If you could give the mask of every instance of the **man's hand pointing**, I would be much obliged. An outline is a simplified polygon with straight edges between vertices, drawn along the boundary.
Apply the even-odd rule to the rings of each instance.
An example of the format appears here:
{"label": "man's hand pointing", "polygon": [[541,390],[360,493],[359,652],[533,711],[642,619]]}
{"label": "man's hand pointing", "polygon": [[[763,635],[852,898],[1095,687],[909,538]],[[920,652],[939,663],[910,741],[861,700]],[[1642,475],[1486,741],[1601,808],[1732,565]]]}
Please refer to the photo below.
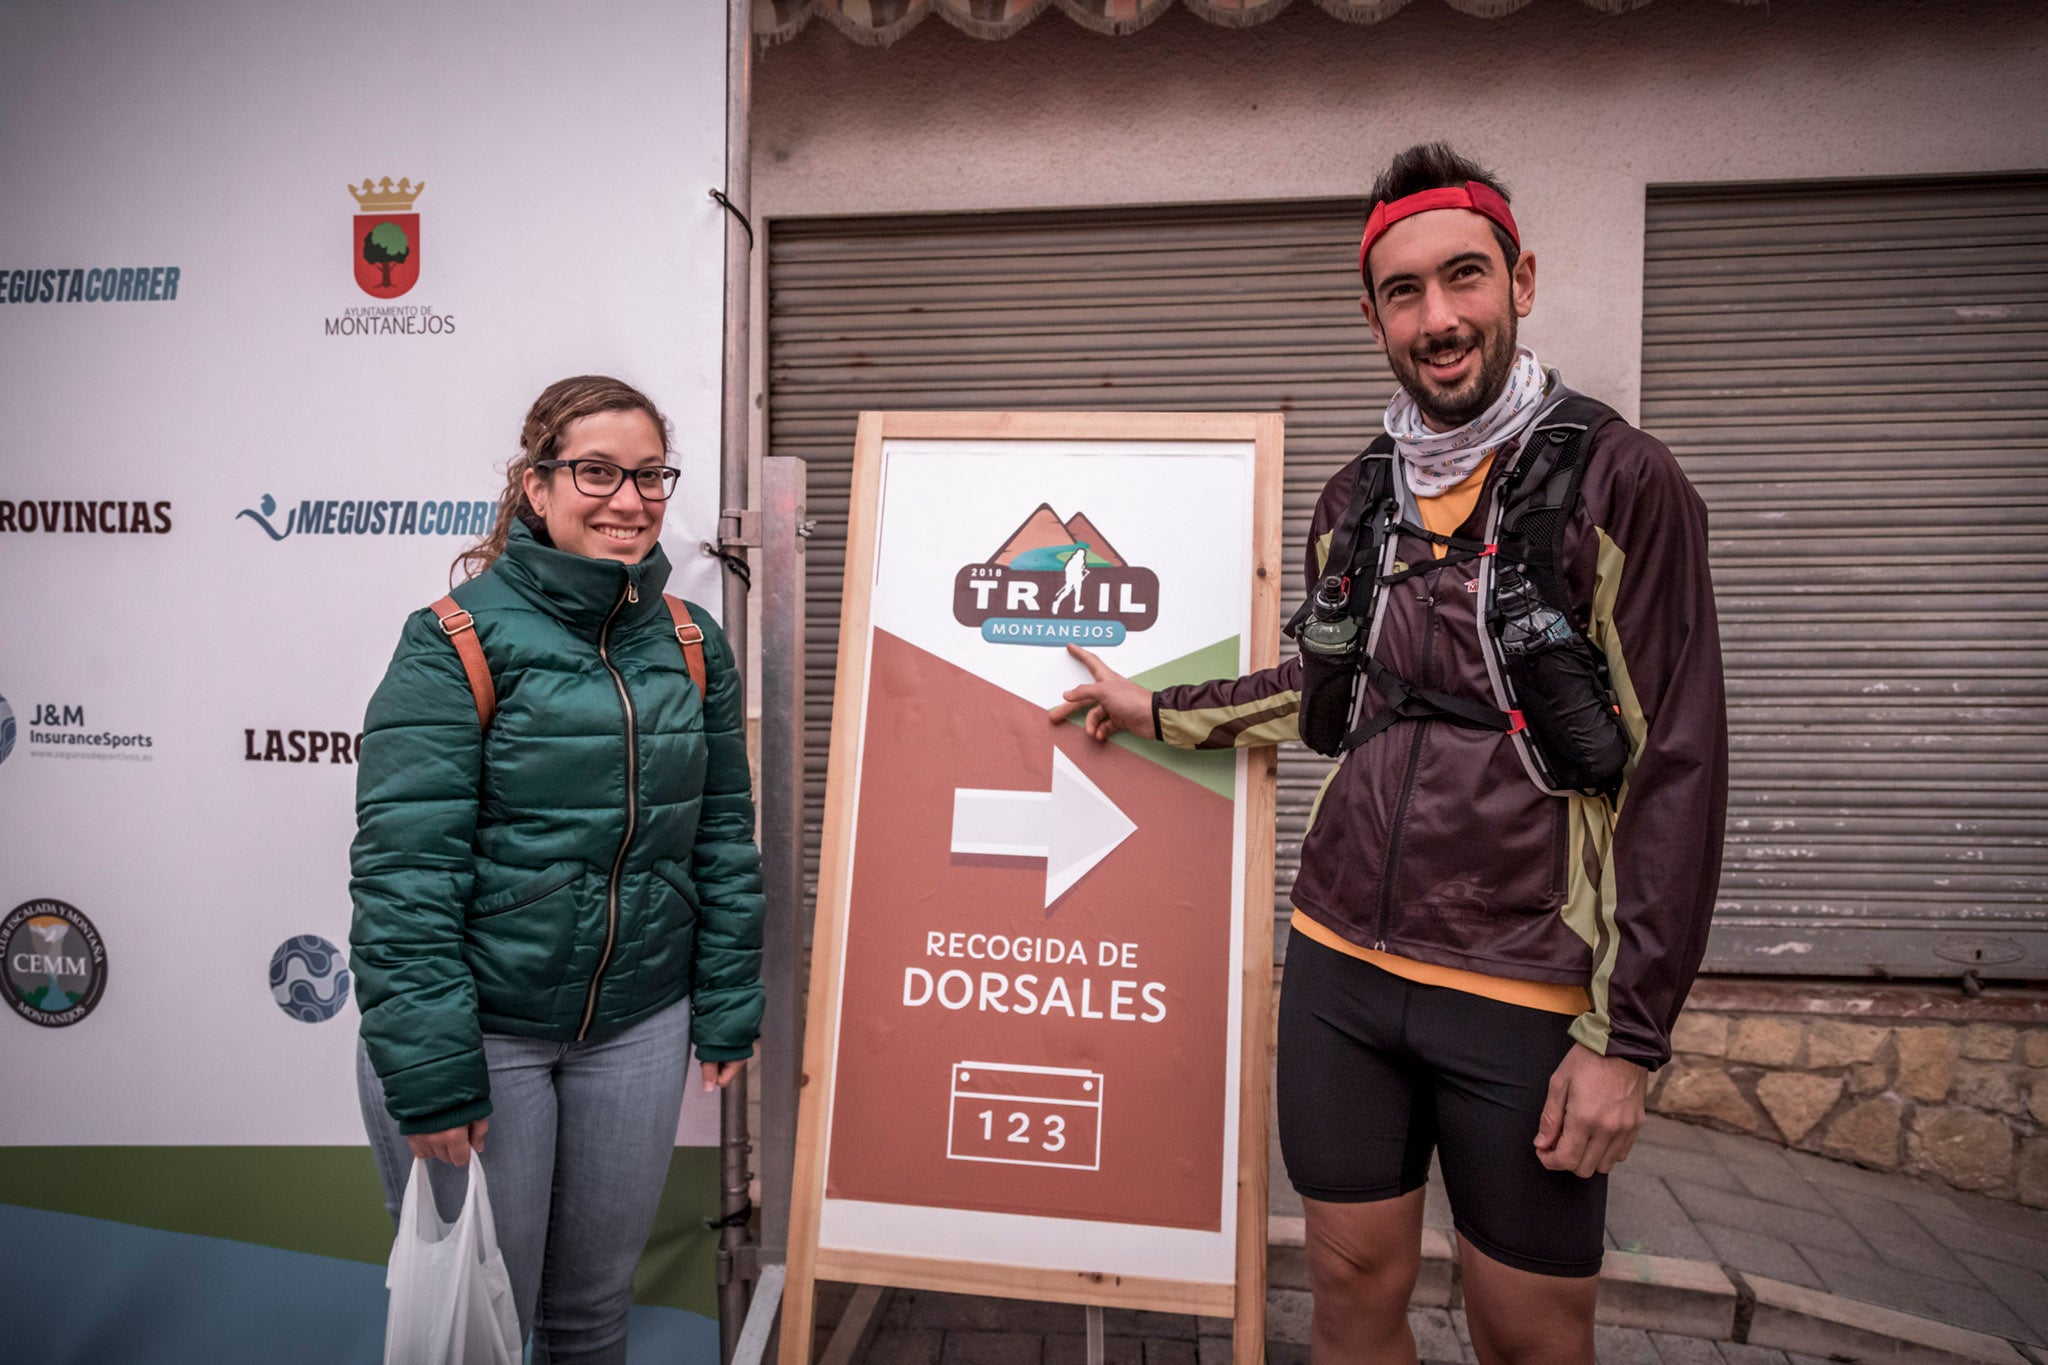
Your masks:
{"label": "man's hand pointing", "polygon": [[1084,707],[1091,707],[1084,721],[1085,731],[1096,741],[1105,741],[1118,732],[1126,730],[1141,738],[1157,739],[1153,723],[1152,692],[1112,670],[1092,652],[1078,645],[1068,644],[1067,651],[1088,669],[1094,680],[1064,692],[1064,702],[1049,709],[1050,721],[1061,724]]}

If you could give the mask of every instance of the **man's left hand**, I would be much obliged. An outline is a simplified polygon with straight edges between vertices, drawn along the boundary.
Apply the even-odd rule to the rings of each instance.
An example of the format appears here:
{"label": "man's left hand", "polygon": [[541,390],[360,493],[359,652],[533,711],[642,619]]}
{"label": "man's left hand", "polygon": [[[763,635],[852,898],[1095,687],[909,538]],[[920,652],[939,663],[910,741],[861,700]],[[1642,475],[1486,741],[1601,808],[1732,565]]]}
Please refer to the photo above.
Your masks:
{"label": "man's left hand", "polygon": [[1574,1045],[1553,1074],[1535,1138],[1536,1153],[1543,1166],[1552,1171],[1570,1171],[1583,1178],[1607,1173],[1629,1154],[1644,1118],[1649,1070],[1629,1060],[1599,1055],[1580,1043]]}

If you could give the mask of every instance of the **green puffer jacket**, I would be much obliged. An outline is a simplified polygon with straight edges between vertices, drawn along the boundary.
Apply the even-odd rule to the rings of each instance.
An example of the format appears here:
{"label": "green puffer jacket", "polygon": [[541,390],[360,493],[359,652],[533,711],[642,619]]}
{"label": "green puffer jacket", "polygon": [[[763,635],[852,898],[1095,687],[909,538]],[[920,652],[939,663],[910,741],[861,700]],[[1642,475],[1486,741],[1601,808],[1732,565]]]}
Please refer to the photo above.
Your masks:
{"label": "green puffer jacket", "polygon": [[670,566],[659,546],[636,566],[556,551],[516,524],[504,556],[453,595],[472,616],[498,691],[498,713],[484,732],[458,654],[429,610],[414,613],[368,710],[359,755],[357,836],[352,847],[352,958],[368,1053],[403,1133],[439,1132],[492,1112],[481,1035],[485,1031],[564,1041],[613,1034],[690,995],[697,1057],[719,1062],[749,1056],[762,1014],[759,960],[763,906],[744,733],[741,679],[723,632],[693,605],[704,638],[709,698],[698,697],[661,594]]}

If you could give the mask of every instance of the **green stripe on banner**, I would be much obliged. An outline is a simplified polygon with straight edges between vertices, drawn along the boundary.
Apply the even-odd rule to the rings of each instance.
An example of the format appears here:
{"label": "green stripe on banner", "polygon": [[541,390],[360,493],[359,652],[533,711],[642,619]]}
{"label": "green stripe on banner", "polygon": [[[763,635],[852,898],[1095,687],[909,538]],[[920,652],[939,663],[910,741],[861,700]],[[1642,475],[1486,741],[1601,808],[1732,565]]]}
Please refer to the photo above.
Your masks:
{"label": "green stripe on banner", "polygon": [[718,1233],[705,1227],[705,1220],[718,1217],[720,1149],[713,1147],[678,1147],[674,1151],[656,1220],[635,1275],[635,1303],[687,1310],[717,1320],[716,1257]]}
{"label": "green stripe on banner", "polygon": [[[186,1147],[84,1146],[0,1148],[0,1203],[381,1265],[389,1258],[393,1231],[369,1147]],[[715,1235],[702,1222],[718,1212],[718,1149],[683,1146],[674,1150],[653,1233],[635,1276],[635,1302],[716,1316]]]}
{"label": "green stripe on banner", "polygon": [[[1227,798],[1235,798],[1235,756],[1232,750],[1197,751],[1178,748],[1120,733],[1108,741]],[[1132,681],[1153,691],[1171,686],[1239,676],[1240,637],[1233,636],[1130,677]],[[1085,710],[1072,717],[1072,723],[1081,724],[1085,718]]]}
{"label": "green stripe on banner", "polygon": [[368,1147],[195,1147],[83,1146],[0,1148],[0,1203],[74,1214],[169,1231],[203,1235],[381,1265],[389,1258],[393,1234],[374,1160]]}

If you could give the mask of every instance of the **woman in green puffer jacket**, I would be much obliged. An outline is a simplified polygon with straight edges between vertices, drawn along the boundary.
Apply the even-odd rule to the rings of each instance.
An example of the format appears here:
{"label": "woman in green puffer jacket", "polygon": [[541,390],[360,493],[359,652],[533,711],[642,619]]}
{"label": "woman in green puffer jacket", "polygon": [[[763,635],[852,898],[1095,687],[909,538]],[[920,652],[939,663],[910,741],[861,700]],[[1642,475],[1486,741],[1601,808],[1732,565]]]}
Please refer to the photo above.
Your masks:
{"label": "woman in green puffer jacket", "polygon": [[[649,1232],[672,1151],[692,1043],[706,1090],[729,1083],[753,1048],[763,1007],[758,972],[762,903],[739,673],[721,630],[695,605],[688,614],[702,632],[706,686],[696,686],[662,591],[670,566],[657,540],[674,480],[665,421],[646,396],[618,380],[587,375],[551,385],[528,413],[492,534],[456,562],[474,575],[452,592],[460,613],[415,612],[369,708],[360,749],[351,942],[363,1018],[359,1073],[364,1112],[394,1217],[414,1158],[458,1188],[471,1153],[491,1149],[491,1201],[523,1331],[533,1333],[535,1361],[622,1360],[633,1269]],[[471,624],[496,691],[497,709],[486,725],[453,637]]]}

